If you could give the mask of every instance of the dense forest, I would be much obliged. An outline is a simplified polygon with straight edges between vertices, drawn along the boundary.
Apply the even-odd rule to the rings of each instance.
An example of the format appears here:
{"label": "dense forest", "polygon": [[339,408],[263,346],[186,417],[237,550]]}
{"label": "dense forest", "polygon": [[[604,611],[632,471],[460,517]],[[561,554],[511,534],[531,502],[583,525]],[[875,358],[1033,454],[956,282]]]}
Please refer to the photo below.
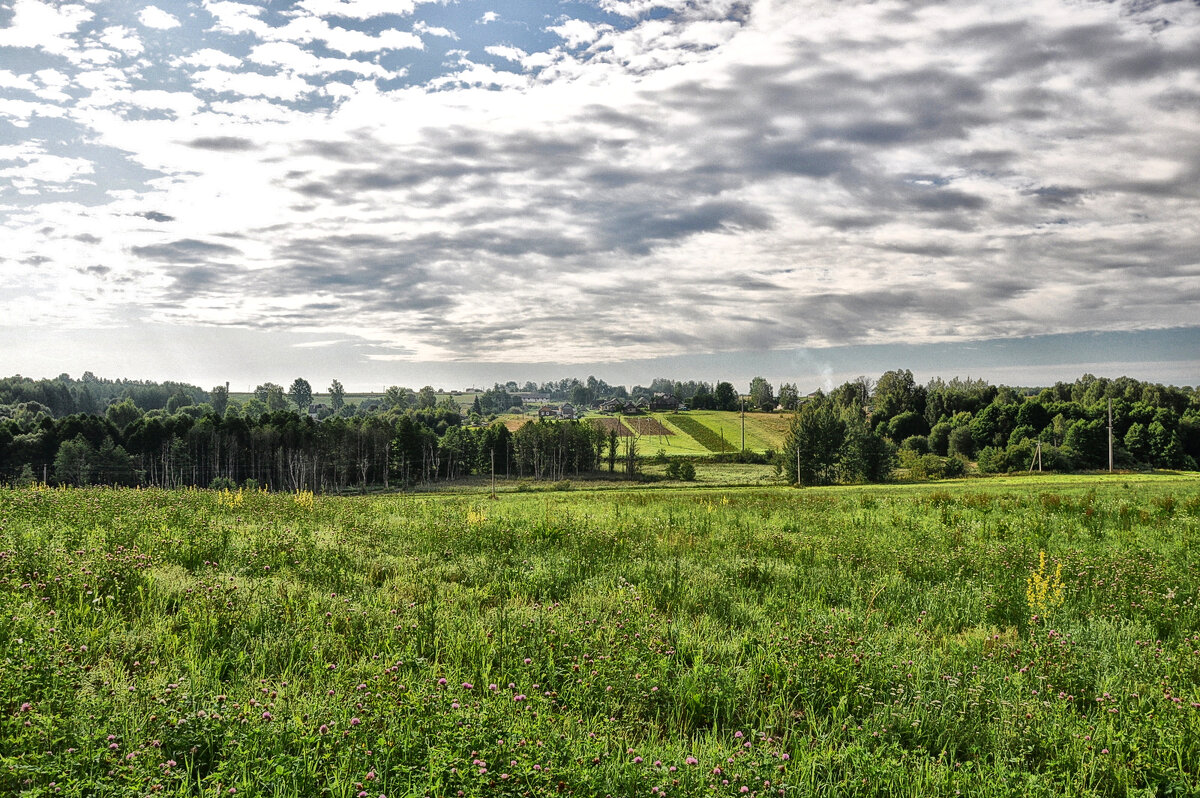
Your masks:
{"label": "dense forest", "polygon": [[1193,389],[1090,376],[1042,389],[1016,389],[975,380],[916,382],[908,370],[848,382],[828,393],[799,397],[794,385],[773,386],[757,377],[742,395],[729,383],[678,382],[662,379],[629,392],[594,379],[492,386],[466,411],[450,398],[437,399],[433,389],[390,388],[381,398],[353,406],[341,400],[335,380],[330,403],[315,411],[311,388],[300,378],[287,390],[267,382],[246,402],[231,400],[226,387],[206,391],[187,384],[61,376],[52,380],[0,378],[0,482],[223,487],[248,484],[287,490],[343,491],[410,486],[474,474],[554,480],[598,470],[636,472],[638,453],[634,441],[608,434],[585,422],[562,420],[529,422],[513,433],[492,415],[521,405],[521,391],[588,405],[607,397],[669,393],[695,407],[734,408],[741,405],[787,413],[793,418],[785,447],[772,455],[789,480],[809,484],[886,480],[898,465],[907,477],[950,476],[966,472],[969,463],[983,473],[1030,469],[1039,453],[1045,470],[1079,470],[1107,467],[1110,404],[1116,466],[1195,469],[1200,456],[1200,395]]}
{"label": "dense forest", "polygon": [[[934,380],[925,385],[917,384],[908,370],[886,372],[877,382],[862,378],[842,385],[827,396],[819,394],[802,402],[793,422],[783,464],[792,480],[808,484],[854,481],[862,478],[864,457],[891,458],[911,476],[952,476],[964,473],[969,461],[982,473],[999,473],[1031,469],[1039,460],[1043,470],[1064,471],[1107,468],[1109,453],[1109,415],[1111,410],[1114,467],[1121,468],[1149,467],[1194,470],[1200,457],[1200,395],[1195,390],[1145,383],[1130,378],[1106,379],[1087,374],[1072,383],[1061,382],[1045,389],[1020,389],[991,385],[981,380]],[[875,440],[886,444],[886,452],[872,455]],[[876,478],[885,469],[874,468]]]}

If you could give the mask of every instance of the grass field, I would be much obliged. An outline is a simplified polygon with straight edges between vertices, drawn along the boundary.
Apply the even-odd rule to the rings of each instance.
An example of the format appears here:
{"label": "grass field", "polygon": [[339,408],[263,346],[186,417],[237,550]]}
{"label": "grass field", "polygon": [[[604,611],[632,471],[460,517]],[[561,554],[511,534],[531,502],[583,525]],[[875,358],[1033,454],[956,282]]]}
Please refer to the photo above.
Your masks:
{"label": "grass field", "polygon": [[482,496],[395,495],[355,498],[284,494],[41,489],[0,491],[0,795],[528,796],[533,795],[1185,795],[1200,792],[1200,481],[1195,474],[973,480],[959,483],[796,490],[790,488],[590,491]]}
{"label": "grass field", "polygon": [[[650,413],[643,417],[636,416],[625,418],[626,426],[636,424],[638,418],[660,423],[671,435],[644,435],[638,440],[641,454],[652,454],[661,449],[668,455],[705,456],[721,450],[720,441],[724,440],[726,452],[737,452],[741,447],[742,418],[740,413],[717,411],[689,411],[685,413]],[[770,449],[778,452],[783,446],[791,419],[790,414],[746,413],[746,449],[761,453]],[[691,433],[694,424],[711,433],[708,446]]]}
{"label": "grass field", "polygon": [[[764,452],[769,449],[777,451],[782,449],[791,415],[747,412],[745,416],[745,441],[747,449],[756,452]],[[742,442],[742,418],[740,413],[717,411],[688,411],[688,415],[724,437],[734,451],[740,450]]]}

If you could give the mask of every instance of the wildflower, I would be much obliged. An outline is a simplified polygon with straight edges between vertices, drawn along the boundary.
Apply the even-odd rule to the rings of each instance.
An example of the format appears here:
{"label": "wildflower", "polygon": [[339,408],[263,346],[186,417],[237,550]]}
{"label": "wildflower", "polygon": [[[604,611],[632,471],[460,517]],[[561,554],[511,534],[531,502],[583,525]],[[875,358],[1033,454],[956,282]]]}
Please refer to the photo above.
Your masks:
{"label": "wildflower", "polygon": [[352,717],[350,721],[350,726],[356,726],[361,724],[361,720],[357,717]]}
{"label": "wildflower", "polygon": [[690,756],[685,759],[685,764],[690,765],[694,765],[698,764],[698,760],[694,757]]}
{"label": "wildflower", "polygon": [[1027,580],[1027,588],[1026,595],[1029,608],[1038,615],[1044,615],[1063,603],[1065,586],[1061,579],[1062,564],[1058,563],[1053,577],[1046,573],[1046,555],[1043,549],[1039,556],[1039,565],[1037,571],[1031,573]]}

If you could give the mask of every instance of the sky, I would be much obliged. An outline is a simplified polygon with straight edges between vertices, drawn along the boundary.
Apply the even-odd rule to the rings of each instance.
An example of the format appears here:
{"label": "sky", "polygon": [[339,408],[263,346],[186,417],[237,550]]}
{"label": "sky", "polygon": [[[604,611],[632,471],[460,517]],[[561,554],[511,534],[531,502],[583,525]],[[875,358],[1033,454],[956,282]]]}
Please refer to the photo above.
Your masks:
{"label": "sky", "polygon": [[159,0],[0,1],[0,373],[49,378],[62,372],[246,386],[304,376],[320,391],[333,377],[357,391],[428,384],[450,388],[593,374],[614,384],[647,383],[653,376],[743,382],[758,374],[808,390],[897,367],[923,378],[970,376],[1026,386],[1073,379],[1084,373],[1200,385],[1200,4],[1197,0],[874,2],[839,0]]}

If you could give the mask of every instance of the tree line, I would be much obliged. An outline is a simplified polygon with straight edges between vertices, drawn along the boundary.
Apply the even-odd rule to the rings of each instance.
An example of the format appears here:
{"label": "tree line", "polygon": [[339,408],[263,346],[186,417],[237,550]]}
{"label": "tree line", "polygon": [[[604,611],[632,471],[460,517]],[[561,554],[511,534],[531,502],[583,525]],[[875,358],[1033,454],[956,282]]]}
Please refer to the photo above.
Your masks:
{"label": "tree line", "polygon": [[[65,484],[188,486],[268,485],[275,488],[339,491],[404,486],[495,472],[507,477],[553,479],[604,469],[637,472],[637,442],[577,421],[529,423],[513,432],[501,424],[482,424],[480,418],[520,404],[516,383],[498,384],[478,394],[470,411],[428,386],[416,391],[393,385],[372,407],[347,410],[344,388],[334,379],[328,395],[338,411],[312,415],[312,387],[300,377],[288,387],[264,382],[245,403],[232,400],[223,385],[206,392],[187,384],[98,379],[89,373],[80,379],[31,380],[20,376],[0,379],[0,482],[43,480]],[[894,370],[874,380],[863,377],[803,398],[792,383],[775,388],[761,376],[751,381],[748,394],[739,394],[731,383],[675,382],[663,378],[637,390],[688,396],[691,408],[784,410],[793,414],[785,445],[775,462],[791,481],[807,484],[882,481],[898,466],[915,476],[950,476],[965,472],[969,462],[984,473],[1028,469],[1040,447],[1042,467],[1053,471],[1107,467],[1109,406],[1112,414],[1114,463],[1118,468],[1144,467],[1195,469],[1200,458],[1200,393],[1192,389],[1090,375],[1042,389],[1018,389],[970,379],[917,383],[910,370]],[[556,392],[613,391],[606,383],[593,378],[540,385]]]}
{"label": "tree line", "polygon": [[934,380],[920,386],[909,370],[888,371],[876,381],[863,377],[843,384],[826,395],[820,392],[801,403],[790,428],[781,463],[791,480],[806,484],[879,480],[897,464],[915,475],[952,476],[965,472],[967,462],[974,462],[981,473],[998,473],[1030,469],[1040,448],[1042,469],[1062,471],[1096,469],[1108,467],[1110,408],[1114,467],[1122,468],[1148,467],[1195,470],[1200,459],[1200,394],[1194,390],[1141,382],[1131,378],[1106,379],[1087,374],[1075,381],[1037,390],[991,385],[981,380]]}
{"label": "tree line", "polygon": [[0,420],[0,482],[130,486],[235,488],[240,487],[343,492],[379,487],[386,489],[494,473],[503,478],[561,479],[601,469],[607,446],[621,445],[587,422],[563,421],[528,422],[514,433],[501,423],[474,427],[462,426],[461,416],[442,407],[319,421],[291,410],[270,411],[256,418],[209,413],[197,419],[183,412],[163,417],[144,415],[122,425],[97,414],[74,414],[58,419],[45,417],[32,424],[10,419]]}

